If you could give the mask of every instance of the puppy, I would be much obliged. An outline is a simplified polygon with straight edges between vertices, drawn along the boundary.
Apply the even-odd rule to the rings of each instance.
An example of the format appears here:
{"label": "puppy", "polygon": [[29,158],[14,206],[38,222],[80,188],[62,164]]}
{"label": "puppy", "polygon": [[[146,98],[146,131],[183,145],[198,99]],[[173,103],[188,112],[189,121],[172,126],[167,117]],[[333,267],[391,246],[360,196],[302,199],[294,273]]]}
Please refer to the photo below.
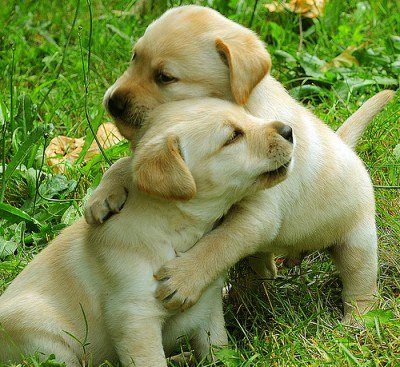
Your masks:
{"label": "puppy", "polygon": [[[167,307],[179,305],[186,309],[199,298],[205,287],[241,258],[255,253],[250,265],[262,276],[276,273],[272,252],[296,258],[303,252],[330,247],[342,279],[345,317],[343,321],[349,321],[353,304],[362,314],[372,306],[377,292],[377,242],[374,215],[374,196],[370,180],[364,166],[352,150],[364,128],[392,97],[394,93],[387,91],[378,94],[345,123],[336,135],[310,112],[296,102],[274,78],[269,75],[270,58],[263,44],[253,32],[227,19],[214,10],[197,6],[184,6],[169,10],[149,27],[133,49],[131,64],[126,71],[105,94],[104,103],[122,133],[133,141],[143,128],[143,119],[147,112],[167,101],[209,96],[230,100],[245,107],[251,114],[269,121],[280,120],[293,129],[297,139],[293,173],[290,178],[274,189],[258,193],[242,201],[231,210],[222,224],[205,237],[189,252],[165,265],[157,276],[169,279],[160,285],[158,294]],[[120,173],[128,171],[120,168],[130,163],[126,161],[111,168],[85,208],[85,218],[90,223],[100,223],[112,213],[119,212],[127,196],[126,184],[131,178]]]}
{"label": "puppy", "polygon": [[120,361],[123,366],[167,367],[164,351],[169,354],[176,348],[179,338],[185,335],[190,339],[198,358],[209,356],[211,345],[226,345],[227,339],[224,323],[221,296],[222,279],[218,277],[207,287],[195,306],[183,313],[167,311],[154,296],[157,282],[153,275],[164,263],[192,247],[233,204],[247,195],[274,186],[285,179],[290,169],[293,147],[289,127],[279,122],[267,123],[248,114],[240,107],[219,99],[203,99],[165,104],[150,113],[148,119],[149,128],[140,143],[132,163],[133,178],[129,187],[130,195],[121,214],[112,218],[101,226],[89,226],[81,219],[65,230],[21,272],[0,298],[0,361],[17,360],[24,354],[39,352],[47,355],[53,353],[69,367],[80,366],[79,361],[91,361],[95,366],[107,359],[113,362]]}

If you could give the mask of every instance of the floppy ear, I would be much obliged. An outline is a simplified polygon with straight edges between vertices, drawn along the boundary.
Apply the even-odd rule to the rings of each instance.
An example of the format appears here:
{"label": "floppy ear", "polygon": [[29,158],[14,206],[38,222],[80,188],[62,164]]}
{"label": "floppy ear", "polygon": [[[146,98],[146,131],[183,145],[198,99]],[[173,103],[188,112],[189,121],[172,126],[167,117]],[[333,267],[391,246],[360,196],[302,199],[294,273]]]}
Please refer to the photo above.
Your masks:
{"label": "floppy ear", "polygon": [[149,194],[172,200],[188,200],[194,197],[196,193],[196,187],[194,179],[184,161],[180,151],[178,138],[175,136],[168,136],[166,142],[146,149],[138,149],[134,162],[134,169],[136,173],[136,182],[138,189]]}
{"label": "floppy ear", "polygon": [[246,103],[253,89],[264,77],[269,72],[271,65],[271,61],[269,53],[267,52],[263,43],[253,34],[242,34],[239,36],[221,39],[216,40],[217,51],[226,58],[230,72],[230,76],[231,90],[236,103],[242,105]]}

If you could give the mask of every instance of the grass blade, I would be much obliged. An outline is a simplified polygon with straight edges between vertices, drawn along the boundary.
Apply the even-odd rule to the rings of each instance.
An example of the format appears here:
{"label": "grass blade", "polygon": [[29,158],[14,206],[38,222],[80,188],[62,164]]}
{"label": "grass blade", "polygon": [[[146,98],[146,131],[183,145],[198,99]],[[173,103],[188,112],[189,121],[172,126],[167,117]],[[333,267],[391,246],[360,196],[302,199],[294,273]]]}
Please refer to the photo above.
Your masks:
{"label": "grass blade", "polygon": [[361,366],[357,358],[341,343],[339,343],[339,347],[341,348],[343,352],[348,358],[352,363],[353,364],[357,366]]}
{"label": "grass blade", "polygon": [[7,181],[12,175],[14,171],[17,167],[23,160],[27,154],[31,151],[32,147],[42,138],[45,132],[46,126],[38,126],[32,131],[24,142],[19,148],[17,152],[12,159],[5,170],[3,179],[4,187],[5,188]]}

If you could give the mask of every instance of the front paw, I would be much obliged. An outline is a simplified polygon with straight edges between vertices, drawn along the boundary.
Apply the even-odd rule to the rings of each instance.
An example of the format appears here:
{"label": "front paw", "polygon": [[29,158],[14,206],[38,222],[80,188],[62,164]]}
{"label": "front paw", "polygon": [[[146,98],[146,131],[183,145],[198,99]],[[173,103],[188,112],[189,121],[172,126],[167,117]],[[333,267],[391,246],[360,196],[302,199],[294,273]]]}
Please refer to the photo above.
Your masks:
{"label": "front paw", "polygon": [[379,303],[376,298],[367,298],[365,299],[361,299],[349,301],[344,301],[344,315],[341,322],[344,325],[356,327],[360,327],[360,326],[364,327],[364,323],[362,317],[367,313],[375,308]]}
{"label": "front paw", "polygon": [[126,201],[128,195],[127,191],[124,187],[120,186],[118,187],[108,188],[107,190],[103,188],[96,189],[85,205],[84,210],[84,215],[85,219],[88,224],[101,224],[109,218],[114,214],[119,213],[123,207]]}
{"label": "front paw", "polygon": [[166,309],[171,310],[179,310],[184,311],[196,303],[200,297],[203,290],[197,273],[195,270],[195,265],[191,260],[182,256],[174,259],[166,263],[154,276],[159,282],[159,284],[156,292],[156,296],[163,304]]}

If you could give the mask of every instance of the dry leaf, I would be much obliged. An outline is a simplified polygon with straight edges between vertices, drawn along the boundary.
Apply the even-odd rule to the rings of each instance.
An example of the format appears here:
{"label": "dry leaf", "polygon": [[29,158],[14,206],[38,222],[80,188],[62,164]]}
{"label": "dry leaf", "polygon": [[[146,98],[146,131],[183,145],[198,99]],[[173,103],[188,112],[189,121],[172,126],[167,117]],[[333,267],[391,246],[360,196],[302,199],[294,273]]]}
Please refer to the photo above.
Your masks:
{"label": "dry leaf", "polygon": [[[115,145],[123,139],[118,130],[114,124],[109,122],[110,123],[105,123],[99,126],[98,130],[96,134],[100,144],[105,150]],[[96,155],[100,153],[100,150],[98,146],[96,141],[93,141],[85,156],[84,160],[86,161]]]}
{"label": "dry leaf", "polygon": [[81,151],[84,144],[84,138],[70,138],[66,136],[57,136],[52,139],[50,143],[47,147],[45,151],[46,162],[49,166],[53,166],[53,170],[58,173],[65,172],[66,162],[73,163],[77,159]]}
{"label": "dry leaf", "polygon": [[285,10],[299,14],[300,14],[304,17],[309,18],[315,18],[323,14],[325,6],[326,0],[290,0],[289,2],[279,1],[275,1],[270,4],[266,4],[265,7],[271,12],[281,12]]}
{"label": "dry leaf", "polygon": [[[46,161],[48,165],[53,167],[53,171],[60,173],[64,173],[66,170],[67,163],[71,164],[75,162],[79,156],[85,143],[85,138],[72,138],[64,136],[58,136],[52,139],[45,152]],[[101,146],[105,149],[109,148],[115,145],[123,139],[123,138],[113,123],[105,123],[100,125],[96,135]],[[84,159],[85,162],[100,153],[97,143],[94,140],[86,153]]]}
{"label": "dry leaf", "polygon": [[359,61],[352,55],[359,47],[353,46],[349,46],[339,55],[337,56],[332,60],[321,67],[321,71],[325,72],[326,71],[333,67],[337,68],[340,67],[350,67],[359,65]]}
{"label": "dry leaf", "polygon": [[280,1],[276,1],[270,4],[265,4],[265,6],[269,12],[276,12],[278,13],[284,11],[285,7],[284,7],[283,3],[279,2]]}

